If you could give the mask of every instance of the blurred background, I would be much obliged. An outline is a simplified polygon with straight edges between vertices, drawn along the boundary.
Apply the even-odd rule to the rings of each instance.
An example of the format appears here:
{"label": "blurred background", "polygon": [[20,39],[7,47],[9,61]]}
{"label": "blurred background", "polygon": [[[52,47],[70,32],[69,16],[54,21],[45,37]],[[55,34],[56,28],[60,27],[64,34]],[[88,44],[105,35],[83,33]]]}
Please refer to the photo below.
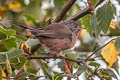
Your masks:
{"label": "blurred background", "polygon": [[[32,34],[29,32],[16,26],[17,25],[9,25],[11,24],[3,20],[4,19],[6,18],[12,20],[12,21],[16,21],[25,25],[29,27],[38,28],[43,27],[43,28],[47,26],[51,20],[55,19],[55,18],[60,12],[64,5],[68,0],[0,0],[0,14],[1,24],[0,25],[5,27],[7,29],[12,29],[16,30],[17,44],[20,46],[22,42],[28,41],[27,42],[27,44],[31,46],[32,44],[32,46],[38,43],[39,42],[35,39],[31,39],[29,38],[33,38]],[[115,7],[115,15],[112,21],[112,23],[108,32],[108,35],[104,34],[101,33],[99,37],[97,39],[92,32],[92,31],[86,21],[90,19],[86,19],[90,16],[88,15],[87,17],[85,16],[78,20],[77,23],[78,23],[82,26],[87,28],[87,30],[82,30],[79,35],[79,40],[77,44],[76,43],[77,47],[76,46],[75,51],[67,52],[66,51],[66,56],[72,57],[75,56],[79,56],[79,58],[84,58],[97,48],[101,46],[116,36],[120,35],[120,29],[116,30],[115,27],[120,25],[119,23],[120,21],[120,0],[111,0],[111,4],[112,2],[114,9]],[[87,1],[88,0],[77,0],[75,4],[72,7],[67,13],[64,18],[64,20],[86,8],[88,6]],[[50,69],[56,72],[61,72],[62,70],[60,69],[62,64],[61,60],[50,60],[47,67],[46,63],[44,63],[43,67],[48,68],[48,65]],[[41,68],[38,66],[42,65],[42,62],[40,60],[38,61],[33,60],[32,63],[32,67],[35,68],[39,69],[38,75],[45,75],[44,71],[42,67]],[[106,68],[107,64],[101,58],[96,62],[100,64],[102,68]],[[79,80],[83,80],[83,77],[85,77],[85,75],[81,75],[79,78]],[[105,0],[102,4],[95,9],[96,10],[102,5],[106,3],[107,0]],[[99,0],[92,0],[94,3],[95,6]],[[119,76],[116,72],[118,71],[113,70],[116,74],[119,79],[120,79],[120,74]],[[39,53],[44,52],[43,49],[43,48],[40,48],[41,52]],[[0,49],[1,52],[5,51],[7,51],[2,48],[3,49]],[[99,51],[97,55],[99,57],[101,56]],[[79,66],[75,64],[74,67],[75,67],[78,67]],[[95,80],[100,80],[96,78],[95,76]],[[35,53],[35,57],[37,55],[39,55]],[[74,72],[77,70],[74,68]],[[49,78],[49,75],[50,73],[47,74]],[[62,79],[65,80],[66,80],[66,78]],[[118,72],[119,73],[120,73],[119,69]],[[43,80],[47,80],[45,79],[43,78]],[[59,64],[59,65],[56,64],[60,63]],[[41,78],[40,80],[42,80]],[[119,67],[119,64],[118,65]],[[48,71],[49,69],[47,70]]]}

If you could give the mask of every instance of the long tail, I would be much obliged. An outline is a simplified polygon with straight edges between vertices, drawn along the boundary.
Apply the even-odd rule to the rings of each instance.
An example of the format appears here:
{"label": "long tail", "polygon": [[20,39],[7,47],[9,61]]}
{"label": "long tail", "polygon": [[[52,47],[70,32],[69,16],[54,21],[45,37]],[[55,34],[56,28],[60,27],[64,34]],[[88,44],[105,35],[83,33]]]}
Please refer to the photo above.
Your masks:
{"label": "long tail", "polygon": [[15,21],[11,22],[16,25],[25,29],[32,30],[32,28],[30,28],[22,24]]}
{"label": "long tail", "polygon": [[4,19],[11,23],[16,25],[25,29],[32,30],[32,28],[30,28],[18,22],[9,20],[10,19]]}
{"label": "long tail", "polygon": [[15,21],[14,21],[7,19],[6,18],[7,21],[20,27],[28,30],[34,35],[36,35],[40,33],[42,30],[43,32],[43,28],[33,29],[35,28],[30,28],[22,24]]}

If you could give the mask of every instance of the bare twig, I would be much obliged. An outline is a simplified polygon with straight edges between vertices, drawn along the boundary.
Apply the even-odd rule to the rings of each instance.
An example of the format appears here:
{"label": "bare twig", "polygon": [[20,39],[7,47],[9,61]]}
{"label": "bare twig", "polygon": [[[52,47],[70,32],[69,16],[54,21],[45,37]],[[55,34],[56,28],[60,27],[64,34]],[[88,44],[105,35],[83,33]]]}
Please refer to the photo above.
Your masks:
{"label": "bare twig", "polygon": [[15,80],[18,80],[24,71],[24,67],[21,68],[23,69],[20,69],[15,78]]}
{"label": "bare twig", "polygon": [[[32,79],[30,78],[25,78],[25,80],[37,80],[41,77],[45,77],[43,76],[38,76]],[[11,76],[10,80],[14,80],[16,78],[12,77]],[[5,77],[1,77],[4,78],[6,80],[8,79]]]}
{"label": "bare twig", "polygon": [[88,61],[89,59],[90,58],[97,52],[106,46],[111,42],[114,40],[117,40],[115,39],[120,38],[118,37],[113,39],[112,39],[104,45],[94,51],[93,52],[92,54],[85,59],[85,61]]}
{"label": "bare twig", "polygon": [[0,25],[4,27],[5,28],[7,28],[5,25],[0,22]]}
{"label": "bare twig", "polygon": [[76,21],[80,18],[86,15],[86,14],[90,14],[91,12],[89,7],[86,8],[80,12],[67,19],[68,20],[72,20]]}
{"label": "bare twig", "polygon": [[[72,20],[76,21],[80,18],[86,15],[91,13],[91,10],[89,6],[80,12],[76,14],[69,18],[68,19],[68,20]],[[100,0],[99,3],[94,7],[96,7],[104,1],[106,0]]]}
{"label": "bare twig", "polygon": [[101,80],[102,80],[104,79],[100,76],[99,75],[96,71],[97,70],[93,71],[88,65],[87,68],[92,74],[90,77],[92,77],[92,75],[95,76],[95,75]]}
{"label": "bare twig", "polygon": [[91,0],[87,0],[90,10],[90,11],[94,11],[94,8],[93,4]]}
{"label": "bare twig", "polygon": [[75,2],[77,0],[68,0],[68,1],[65,5],[63,9],[62,9],[60,13],[55,19],[53,22],[58,22],[62,20],[62,19],[65,15]]}
{"label": "bare twig", "polygon": [[85,60],[81,59],[73,59],[68,57],[58,56],[31,56],[27,58],[30,59],[63,59],[67,60],[78,63],[78,64],[83,62]]}
{"label": "bare twig", "polygon": [[104,1],[106,0],[100,0],[99,3],[94,7],[96,7]]}

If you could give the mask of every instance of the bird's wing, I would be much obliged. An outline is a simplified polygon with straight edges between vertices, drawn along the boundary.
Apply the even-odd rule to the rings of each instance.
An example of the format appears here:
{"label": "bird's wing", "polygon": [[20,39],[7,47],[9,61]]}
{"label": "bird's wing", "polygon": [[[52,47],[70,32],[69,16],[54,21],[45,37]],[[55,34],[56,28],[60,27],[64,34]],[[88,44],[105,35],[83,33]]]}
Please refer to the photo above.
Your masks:
{"label": "bird's wing", "polygon": [[40,37],[49,38],[56,38],[56,34],[51,32],[42,32],[38,34],[37,33],[36,37]]}
{"label": "bird's wing", "polygon": [[71,38],[72,34],[72,32],[66,27],[63,25],[54,24],[50,25],[42,32],[36,35],[36,37],[41,37],[48,38],[61,39],[67,39]]}

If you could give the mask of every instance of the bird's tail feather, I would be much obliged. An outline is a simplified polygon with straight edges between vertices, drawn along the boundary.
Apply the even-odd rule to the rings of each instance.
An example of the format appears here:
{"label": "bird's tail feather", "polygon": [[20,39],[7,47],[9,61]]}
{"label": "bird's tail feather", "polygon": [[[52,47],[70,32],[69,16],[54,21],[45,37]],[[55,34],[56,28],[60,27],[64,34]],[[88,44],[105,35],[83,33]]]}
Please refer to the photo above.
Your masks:
{"label": "bird's tail feather", "polygon": [[4,19],[11,23],[16,25],[25,29],[32,30],[32,28],[30,28],[18,22],[7,19]]}
{"label": "bird's tail feather", "polygon": [[32,30],[32,28],[30,28],[22,24],[15,21],[11,22],[16,25],[25,29]]}

